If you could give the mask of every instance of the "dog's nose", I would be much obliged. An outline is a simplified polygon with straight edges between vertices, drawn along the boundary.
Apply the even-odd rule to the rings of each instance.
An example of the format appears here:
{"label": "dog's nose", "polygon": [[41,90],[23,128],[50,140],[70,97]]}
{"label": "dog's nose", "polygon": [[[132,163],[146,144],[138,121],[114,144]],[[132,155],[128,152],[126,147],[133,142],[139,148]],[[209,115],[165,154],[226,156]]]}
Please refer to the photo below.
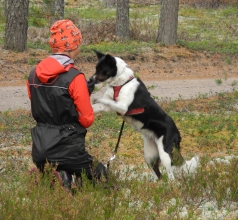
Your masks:
{"label": "dog's nose", "polygon": [[98,83],[95,75],[94,75],[90,77],[89,80],[89,81],[94,83],[94,84]]}
{"label": "dog's nose", "polygon": [[94,81],[95,84],[101,83],[100,79],[95,75],[94,75],[90,77],[90,81]]}
{"label": "dog's nose", "polygon": [[89,80],[91,81],[95,81],[96,76],[94,75],[90,77]]}

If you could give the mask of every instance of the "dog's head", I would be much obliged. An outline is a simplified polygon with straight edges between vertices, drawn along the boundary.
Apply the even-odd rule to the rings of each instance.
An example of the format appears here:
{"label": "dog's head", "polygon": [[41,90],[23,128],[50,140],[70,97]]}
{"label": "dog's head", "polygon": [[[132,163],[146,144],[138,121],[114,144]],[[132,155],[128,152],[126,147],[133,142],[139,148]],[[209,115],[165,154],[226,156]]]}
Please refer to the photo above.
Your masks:
{"label": "dog's head", "polygon": [[103,82],[107,81],[109,83],[118,76],[122,73],[126,66],[126,63],[121,59],[117,57],[114,57],[108,54],[104,54],[98,51],[94,50],[95,54],[96,53],[98,60],[97,64],[96,65],[96,72],[92,77],[95,81],[97,83]]}

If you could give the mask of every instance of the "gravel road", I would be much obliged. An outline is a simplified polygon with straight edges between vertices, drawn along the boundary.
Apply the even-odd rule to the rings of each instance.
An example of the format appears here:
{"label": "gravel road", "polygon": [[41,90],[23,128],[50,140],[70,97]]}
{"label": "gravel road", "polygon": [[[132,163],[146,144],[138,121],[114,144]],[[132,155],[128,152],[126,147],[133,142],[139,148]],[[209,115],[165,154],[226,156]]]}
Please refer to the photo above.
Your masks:
{"label": "gravel road", "polygon": [[[235,87],[231,85],[234,81],[238,81],[238,78],[229,78],[220,85],[216,85],[215,79],[180,80],[158,81],[146,81],[144,82],[149,89],[150,93],[154,96],[159,99],[168,99],[175,100],[180,98],[185,99],[189,99],[198,97],[200,95],[213,95],[217,93],[231,91],[235,88],[237,89],[237,86]],[[30,110],[30,103],[27,95],[27,91],[25,86],[12,86],[10,87],[0,87],[0,111],[14,110],[19,109],[23,109]],[[98,92],[97,92],[92,95],[92,99],[98,98],[104,90],[104,88],[100,88]]]}

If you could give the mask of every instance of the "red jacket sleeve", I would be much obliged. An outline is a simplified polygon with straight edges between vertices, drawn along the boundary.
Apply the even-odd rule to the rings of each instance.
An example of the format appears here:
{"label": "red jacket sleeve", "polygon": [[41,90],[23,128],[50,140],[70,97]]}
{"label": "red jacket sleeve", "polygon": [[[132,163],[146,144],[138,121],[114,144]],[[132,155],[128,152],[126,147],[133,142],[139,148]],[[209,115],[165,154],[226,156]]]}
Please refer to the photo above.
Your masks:
{"label": "red jacket sleeve", "polygon": [[29,82],[28,79],[26,83],[27,85],[27,90],[29,99],[31,99],[31,95]]}
{"label": "red jacket sleeve", "polygon": [[81,125],[86,128],[90,127],[93,124],[94,120],[94,114],[90,100],[89,91],[88,93],[87,83],[84,74],[80,74],[76,76],[70,84],[69,87],[69,93],[71,97],[74,101],[75,106],[78,113],[78,120]]}

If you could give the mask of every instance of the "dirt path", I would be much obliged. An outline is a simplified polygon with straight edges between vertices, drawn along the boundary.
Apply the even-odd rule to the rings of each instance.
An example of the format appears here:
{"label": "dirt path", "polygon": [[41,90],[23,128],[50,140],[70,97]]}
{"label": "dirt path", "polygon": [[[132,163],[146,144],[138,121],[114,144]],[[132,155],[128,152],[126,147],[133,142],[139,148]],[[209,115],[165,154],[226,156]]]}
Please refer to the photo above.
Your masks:
{"label": "dirt path", "polygon": [[[180,99],[187,99],[196,98],[203,95],[206,96],[210,96],[222,92],[232,91],[232,89],[237,87],[231,86],[232,82],[238,81],[238,78],[229,78],[220,85],[217,85],[214,79],[178,80],[154,81],[144,81],[150,92],[156,99],[162,100],[167,99],[171,100]],[[7,86],[5,87],[0,87],[0,111],[14,110],[22,108],[23,109],[30,110],[30,103],[27,95],[27,91],[25,86]],[[91,98],[94,99],[100,97],[105,88],[101,87],[98,92],[94,93]]]}
{"label": "dirt path", "polygon": [[[223,55],[203,53],[194,51],[190,51],[185,48],[177,47],[158,47],[156,52],[147,48],[139,54],[133,55],[117,55],[125,60],[129,67],[144,81],[152,95],[159,99],[186,99],[195,98],[201,95],[214,95],[215,93],[231,91],[238,88],[230,85],[234,82],[238,80],[238,67],[237,56],[227,57]],[[36,63],[40,62],[44,58],[50,55],[47,51],[30,49],[26,52],[22,53],[18,53],[5,50],[0,47],[0,111],[12,110],[21,108],[26,109],[30,109],[30,104],[28,98],[25,84],[26,79],[30,71]],[[80,56],[75,61],[78,68],[84,73],[87,79],[94,73],[96,62],[96,56],[92,55],[86,57]],[[215,84],[217,79],[221,79],[223,82],[220,86]],[[91,97],[94,98],[100,96],[102,89]]]}

